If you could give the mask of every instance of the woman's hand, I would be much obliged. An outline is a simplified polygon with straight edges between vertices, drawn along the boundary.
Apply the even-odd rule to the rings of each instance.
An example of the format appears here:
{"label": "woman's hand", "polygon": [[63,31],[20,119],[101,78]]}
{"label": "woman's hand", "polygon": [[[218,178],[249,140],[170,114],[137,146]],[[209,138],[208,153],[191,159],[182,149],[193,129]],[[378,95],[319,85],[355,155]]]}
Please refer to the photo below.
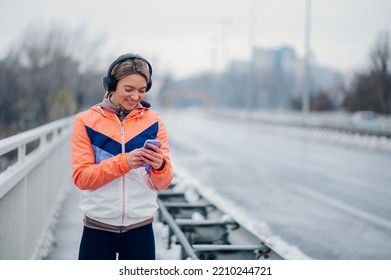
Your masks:
{"label": "woman's hand", "polygon": [[147,144],[148,148],[141,148],[141,157],[144,162],[148,164],[154,169],[160,169],[162,166],[164,161],[163,158],[163,154],[160,148],[155,145],[151,144]]}
{"label": "woman's hand", "polygon": [[140,167],[144,165],[144,160],[142,157],[142,149],[135,149],[130,152],[126,153],[126,157],[128,164],[132,170]]}

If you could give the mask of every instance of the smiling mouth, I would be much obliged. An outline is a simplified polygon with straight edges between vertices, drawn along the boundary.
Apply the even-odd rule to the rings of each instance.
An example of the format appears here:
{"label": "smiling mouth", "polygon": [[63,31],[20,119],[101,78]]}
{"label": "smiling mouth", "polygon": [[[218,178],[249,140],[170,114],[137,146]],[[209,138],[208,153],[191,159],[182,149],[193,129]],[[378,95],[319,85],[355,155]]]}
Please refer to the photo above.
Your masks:
{"label": "smiling mouth", "polygon": [[133,105],[137,104],[137,102],[132,100],[126,99],[125,100],[128,105]]}

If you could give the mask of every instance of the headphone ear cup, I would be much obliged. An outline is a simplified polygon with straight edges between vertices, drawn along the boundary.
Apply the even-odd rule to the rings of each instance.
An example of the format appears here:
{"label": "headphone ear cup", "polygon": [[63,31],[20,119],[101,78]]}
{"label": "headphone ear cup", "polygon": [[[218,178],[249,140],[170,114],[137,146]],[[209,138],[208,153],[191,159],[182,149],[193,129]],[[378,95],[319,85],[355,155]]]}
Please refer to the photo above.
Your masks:
{"label": "headphone ear cup", "polygon": [[108,79],[109,78],[105,77],[103,79],[103,84],[104,88],[108,91],[109,85]]}
{"label": "headphone ear cup", "polygon": [[115,81],[112,77],[107,76],[103,78],[103,85],[106,90],[110,92],[115,90],[116,86],[116,82]]}
{"label": "headphone ear cup", "polygon": [[151,78],[147,84],[146,91],[147,92],[151,89],[152,85],[152,81]]}

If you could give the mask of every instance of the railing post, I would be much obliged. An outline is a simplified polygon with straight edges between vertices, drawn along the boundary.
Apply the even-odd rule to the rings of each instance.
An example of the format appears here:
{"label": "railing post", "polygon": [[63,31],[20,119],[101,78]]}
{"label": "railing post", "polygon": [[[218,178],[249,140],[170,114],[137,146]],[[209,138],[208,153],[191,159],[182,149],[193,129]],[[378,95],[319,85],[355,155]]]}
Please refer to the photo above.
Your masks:
{"label": "railing post", "polygon": [[18,148],[18,161],[17,159],[18,164],[20,164],[24,163],[25,158],[26,154],[26,144],[21,144]]}

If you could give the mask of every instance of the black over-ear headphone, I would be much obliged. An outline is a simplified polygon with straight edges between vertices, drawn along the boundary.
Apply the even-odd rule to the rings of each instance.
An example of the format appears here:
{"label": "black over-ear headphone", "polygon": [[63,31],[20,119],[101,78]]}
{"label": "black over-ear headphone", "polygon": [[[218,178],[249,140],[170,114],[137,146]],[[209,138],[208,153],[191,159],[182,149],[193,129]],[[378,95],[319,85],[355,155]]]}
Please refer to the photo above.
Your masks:
{"label": "black over-ear headphone", "polygon": [[146,92],[149,91],[152,85],[152,68],[150,64],[147,60],[140,56],[136,54],[130,53],[119,56],[114,62],[113,61],[108,70],[106,77],[103,78],[103,85],[106,90],[110,92],[114,91],[116,89],[117,83],[118,82],[113,76],[111,73],[114,67],[118,64],[126,60],[131,59],[139,59],[143,61],[147,64],[149,71],[150,77],[148,82],[147,83]]}

